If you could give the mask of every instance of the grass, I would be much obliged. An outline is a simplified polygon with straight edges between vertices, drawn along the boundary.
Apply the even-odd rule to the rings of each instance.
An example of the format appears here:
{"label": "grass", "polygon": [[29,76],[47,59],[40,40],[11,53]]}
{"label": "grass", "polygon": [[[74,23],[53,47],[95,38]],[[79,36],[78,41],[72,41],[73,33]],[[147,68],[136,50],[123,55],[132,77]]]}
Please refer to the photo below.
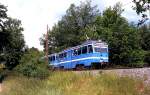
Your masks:
{"label": "grass", "polygon": [[150,90],[148,86],[143,85],[143,84],[142,80],[135,79],[128,77],[118,77],[117,75],[113,74],[100,74],[96,76],[89,73],[76,74],[72,72],[55,72],[51,74],[48,79],[42,80],[33,78],[29,78],[21,76],[11,76],[7,77],[5,81],[3,83],[3,90],[1,94],[0,92],[0,95],[150,95]]}

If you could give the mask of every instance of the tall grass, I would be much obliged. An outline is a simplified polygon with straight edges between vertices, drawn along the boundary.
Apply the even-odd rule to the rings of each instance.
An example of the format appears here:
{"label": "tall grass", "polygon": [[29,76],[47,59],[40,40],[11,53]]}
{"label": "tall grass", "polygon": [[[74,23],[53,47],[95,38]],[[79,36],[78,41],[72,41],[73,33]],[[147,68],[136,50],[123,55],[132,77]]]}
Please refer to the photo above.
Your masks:
{"label": "tall grass", "polygon": [[102,74],[96,75],[96,76],[89,73],[76,74],[72,72],[53,72],[50,77],[47,79],[42,80],[33,78],[28,78],[21,76],[9,76],[3,83],[3,90],[1,94],[0,92],[0,95],[150,95],[150,89],[146,86],[144,86],[142,80],[139,80],[128,77],[118,77],[117,75],[113,74]]}

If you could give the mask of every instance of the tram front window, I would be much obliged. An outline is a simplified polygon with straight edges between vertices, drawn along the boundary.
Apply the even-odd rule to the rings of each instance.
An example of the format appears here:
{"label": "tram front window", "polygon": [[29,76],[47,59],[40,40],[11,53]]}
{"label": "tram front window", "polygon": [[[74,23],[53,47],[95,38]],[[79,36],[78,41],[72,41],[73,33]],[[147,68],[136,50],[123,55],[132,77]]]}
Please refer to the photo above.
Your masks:
{"label": "tram front window", "polygon": [[92,45],[88,45],[88,53],[92,53],[93,51]]}
{"label": "tram front window", "polygon": [[107,48],[101,48],[95,47],[94,50],[95,48],[95,52],[107,52]]}

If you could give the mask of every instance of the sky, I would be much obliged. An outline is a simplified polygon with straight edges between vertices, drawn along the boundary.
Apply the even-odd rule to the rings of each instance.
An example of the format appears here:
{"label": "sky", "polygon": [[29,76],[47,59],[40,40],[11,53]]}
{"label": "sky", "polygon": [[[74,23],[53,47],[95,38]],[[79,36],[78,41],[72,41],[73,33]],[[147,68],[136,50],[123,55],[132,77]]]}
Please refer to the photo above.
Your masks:
{"label": "sky", "polygon": [[[58,22],[65,13],[68,8],[69,8],[70,4],[74,3],[75,5],[79,5],[81,1],[83,2],[87,0],[0,0],[0,3],[5,5],[6,6],[7,6],[8,11],[7,13],[10,17],[19,19],[22,23],[22,28],[23,26],[24,30],[23,32],[26,44],[29,47],[34,47],[39,49],[40,50],[44,49],[42,48],[44,47],[40,45],[40,36],[41,38],[43,34],[46,33],[46,28],[48,24],[50,30],[54,24]],[[132,0],[92,0],[92,4],[94,5],[98,5],[98,7],[101,12],[107,8],[107,7],[115,5],[117,2],[121,2],[125,10],[122,15],[123,16],[129,20],[130,22],[134,21],[137,22],[140,17],[136,15],[136,12],[131,9],[133,8],[131,8],[133,5]]]}

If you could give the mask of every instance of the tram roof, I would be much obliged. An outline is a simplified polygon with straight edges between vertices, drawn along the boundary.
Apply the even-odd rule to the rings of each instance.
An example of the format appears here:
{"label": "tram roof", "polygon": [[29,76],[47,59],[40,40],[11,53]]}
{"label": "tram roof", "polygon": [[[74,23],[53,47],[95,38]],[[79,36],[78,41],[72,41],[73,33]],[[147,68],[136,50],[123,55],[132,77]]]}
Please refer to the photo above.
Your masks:
{"label": "tram roof", "polygon": [[51,56],[65,52],[70,51],[77,48],[88,45],[97,44],[98,43],[103,45],[107,45],[107,43],[106,43],[101,40],[96,41],[94,40],[87,40],[89,41],[85,41],[83,44],[72,47],[65,49],[60,52],[48,55]]}

